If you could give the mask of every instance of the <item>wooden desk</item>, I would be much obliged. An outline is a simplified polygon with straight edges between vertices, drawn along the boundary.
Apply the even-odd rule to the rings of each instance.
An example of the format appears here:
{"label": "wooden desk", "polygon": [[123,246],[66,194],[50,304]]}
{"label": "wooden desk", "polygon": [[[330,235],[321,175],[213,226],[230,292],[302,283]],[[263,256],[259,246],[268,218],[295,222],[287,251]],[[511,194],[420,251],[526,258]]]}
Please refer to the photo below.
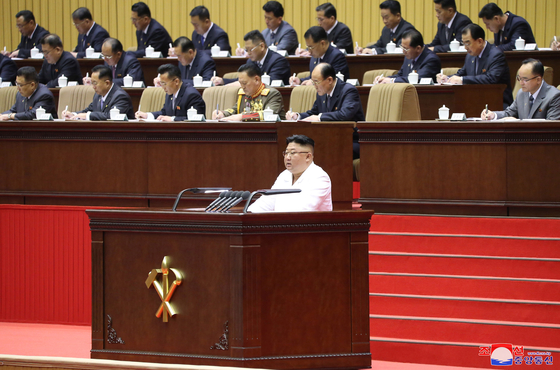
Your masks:
{"label": "wooden desk", "polygon": [[527,121],[507,122],[450,122],[423,121],[419,122],[395,122],[359,123],[361,159],[361,203],[365,209],[374,209],[378,212],[405,213],[469,214],[478,215],[560,216],[560,175],[558,171],[560,154],[560,121],[534,122]]}
{"label": "wooden desk", "polygon": [[[170,207],[177,193],[185,188],[204,186],[227,186],[237,190],[269,189],[279,174],[285,169],[281,153],[286,147],[285,138],[294,134],[305,134],[316,141],[315,162],[329,173],[332,183],[333,205],[338,209],[351,209],[352,197],[352,135],[354,123],[314,124],[288,122],[268,123],[137,123],[55,121],[51,122],[12,121],[0,123],[0,203],[69,205],[157,207]],[[216,196],[187,195],[181,206],[207,206]]]}

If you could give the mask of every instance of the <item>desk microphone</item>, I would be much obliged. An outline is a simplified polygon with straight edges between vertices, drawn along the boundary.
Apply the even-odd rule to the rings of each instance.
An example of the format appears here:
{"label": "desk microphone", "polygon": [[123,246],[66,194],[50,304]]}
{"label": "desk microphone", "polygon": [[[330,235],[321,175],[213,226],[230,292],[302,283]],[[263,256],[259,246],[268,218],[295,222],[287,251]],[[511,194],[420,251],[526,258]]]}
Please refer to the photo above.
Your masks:
{"label": "desk microphone", "polygon": [[231,188],[218,187],[198,187],[194,188],[190,188],[182,190],[177,196],[174,204],[171,211],[175,212],[179,202],[183,194],[188,191],[194,193],[194,194],[201,193],[208,193],[223,192],[229,190],[231,190]]}
{"label": "desk microphone", "polygon": [[230,191],[227,191],[223,198],[216,202],[213,207],[209,208],[205,211],[208,212],[215,212],[217,208],[229,201],[234,192]]}
{"label": "desk microphone", "polygon": [[251,193],[249,191],[245,191],[243,192],[242,193],[240,197],[239,197],[233,202],[224,209],[223,212],[227,212],[233,207],[240,203],[241,201],[246,200],[249,198]]}
{"label": "desk microphone", "polygon": [[276,195],[294,193],[300,193],[302,189],[259,189],[261,190],[254,191],[249,197],[249,198],[246,203],[244,208],[243,213],[247,213],[247,210],[254,195],[258,194],[267,195]]}
{"label": "desk microphone", "polygon": [[219,202],[224,198],[227,192],[228,191],[224,191],[219,194],[218,198],[217,198],[205,208],[205,211],[207,211],[212,208]]}
{"label": "desk microphone", "polygon": [[238,199],[240,199],[243,193],[242,191],[238,191],[236,192],[232,192],[232,194],[230,198],[226,201],[224,202],[218,207],[213,211],[215,212],[224,212],[227,207],[231,204],[232,204]]}

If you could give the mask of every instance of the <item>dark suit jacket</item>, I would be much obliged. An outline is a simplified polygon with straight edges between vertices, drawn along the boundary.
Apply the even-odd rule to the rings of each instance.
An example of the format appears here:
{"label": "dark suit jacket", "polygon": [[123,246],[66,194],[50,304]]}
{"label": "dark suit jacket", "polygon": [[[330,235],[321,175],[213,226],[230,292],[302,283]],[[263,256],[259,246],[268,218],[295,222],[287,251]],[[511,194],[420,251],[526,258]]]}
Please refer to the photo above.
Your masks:
{"label": "dark suit jacket", "polygon": [[85,51],[89,46],[93,47],[95,52],[101,52],[102,45],[104,40],[110,37],[108,32],[102,27],[98,24],[96,22],[90,31],[89,35],[85,35],[79,34],[78,39],[77,45],[74,50],[77,54],[77,58],[83,58],[87,55]]}
{"label": "dark suit jacket", "polygon": [[510,105],[513,101],[510,79],[510,71],[503,52],[486,42],[486,46],[478,63],[478,70],[475,71],[475,57],[467,54],[464,66],[456,74],[463,77],[463,84],[504,84],[507,86],[503,95],[504,108]]}
{"label": "dark suit jacket", "polygon": [[504,30],[494,34],[494,44],[503,51],[510,51],[515,49],[515,41],[520,37],[525,40],[525,43],[536,43],[530,24],[525,19],[508,11],[507,13],[508,18],[504,27]]}
{"label": "dark suit jacket", "polygon": [[62,75],[68,78],[68,81],[77,81],[81,86],[83,77],[82,78],[79,62],[68,51],[64,51],[56,64],[49,64],[45,59],[38,76],[39,82],[45,84],[50,88],[57,87],[58,85],[58,78]]}
{"label": "dark suit jacket", "polygon": [[[142,68],[138,60],[133,52],[123,52],[119,61],[116,66],[115,73],[113,80],[114,83],[119,86],[122,87],[124,83],[123,79],[127,74],[133,77],[133,81],[144,81],[144,77]],[[105,62],[106,67],[113,68]]]}
{"label": "dark suit jacket", "polygon": [[[349,78],[349,70],[346,58],[343,53],[336,48],[332,47],[330,44],[323,57],[320,62],[318,58],[311,58],[310,63],[310,72],[312,73],[316,65],[320,63],[329,63],[335,69],[336,73],[340,72],[345,75],[345,80]],[[310,77],[300,79],[303,81],[308,80]]]}
{"label": "dark suit jacket", "polygon": [[263,36],[268,47],[274,44],[278,50],[286,50],[290,55],[294,55],[298,46],[298,39],[297,34],[295,30],[290,24],[283,20],[275,33],[274,41],[272,38],[271,30],[267,28],[261,32]]}
{"label": "dark suit jacket", "polygon": [[15,83],[16,76],[17,70],[17,66],[13,60],[6,56],[0,54],[0,77],[2,78],[2,82],[10,82]]}
{"label": "dark suit jacket", "polygon": [[191,39],[195,45],[197,50],[203,50],[210,55],[211,49],[216,43],[222,51],[228,50],[231,54],[231,47],[229,42],[229,38],[227,33],[214,22],[213,25],[204,41],[204,44],[202,44],[202,35],[197,34],[196,31],[193,31]]}
{"label": "dark suit jacket", "polygon": [[84,113],[91,112],[90,117],[90,121],[101,121],[110,119],[110,110],[114,107],[120,110],[120,114],[126,113],[129,119],[134,119],[135,116],[130,96],[121,88],[114,83],[105,101],[102,109],[100,109],[100,102],[103,97],[96,93],[91,104],[85,109],[76,113]]}
{"label": "dark suit jacket", "polygon": [[37,26],[31,39],[27,37],[22,35],[20,43],[17,48],[19,51],[18,58],[30,58],[30,51],[33,47],[37,47],[41,53],[42,49],[40,42],[43,37],[49,34],[49,31],[38,25]]}
{"label": "dark suit jacket", "polygon": [[350,30],[344,23],[338,22],[334,28],[328,35],[328,41],[333,43],[340,49],[345,49],[348,54],[354,53],[353,42],[352,35]]}
{"label": "dark suit jacket", "polygon": [[167,95],[162,110],[152,113],[156,119],[159,115],[171,116],[175,116],[175,121],[182,121],[187,119],[187,110],[193,107],[197,110],[197,114],[205,114],[206,108],[205,103],[200,94],[194,87],[183,83],[179,90],[175,104],[172,104],[172,95]]}
{"label": "dark suit jacket", "polygon": [[14,118],[17,120],[32,120],[36,118],[36,109],[42,107],[46,112],[52,114],[53,118],[57,118],[57,113],[53,94],[44,84],[38,84],[38,87],[35,91],[29,98],[24,98],[18,91],[15,103],[10,110],[3,113],[6,114],[16,113]]}
{"label": "dark suit jacket", "polygon": [[137,43],[137,49],[135,53],[137,58],[145,57],[145,48],[149,46],[153,47],[155,51],[161,51],[164,57],[168,57],[169,44],[172,43],[172,39],[166,29],[158,22],[152,18],[149,25],[147,34],[144,34],[143,31],[136,31]]}
{"label": "dark suit jacket", "polygon": [[[289,84],[290,73],[291,73],[290,65],[287,59],[281,55],[269,49],[268,50],[261,70],[264,75],[265,71],[270,77],[271,81],[276,80],[282,80],[286,86]],[[226,84],[237,81],[237,79],[225,79],[223,84]],[[246,63],[258,64],[249,59]]]}
{"label": "dark suit jacket", "polygon": [[183,81],[193,85],[193,77],[197,75],[197,74],[203,77],[203,81],[209,81],[213,76],[214,71],[216,70],[216,66],[213,58],[206,53],[197,50],[196,56],[192,62],[192,65],[189,70],[188,66],[183,66],[179,61],[178,65],[181,72],[181,77]]}
{"label": "dark suit jacket", "polygon": [[316,100],[311,110],[300,114],[300,119],[306,118],[312,115],[317,115],[321,113],[321,121],[364,121],[365,119],[357,88],[352,85],[348,84],[337,79],[336,85],[332,97],[327,105],[326,95],[321,96],[317,94]]}
{"label": "dark suit jacket", "polygon": [[458,12],[451,26],[449,37],[447,37],[447,25],[438,22],[438,29],[436,35],[434,39],[431,43],[426,46],[431,47],[435,47],[433,51],[437,53],[442,52],[446,52],[450,51],[449,43],[455,39],[462,44],[462,29],[473,22],[465,15]]}
{"label": "dark suit jacket", "polygon": [[520,119],[537,119],[560,120],[560,90],[553,86],[548,85],[544,80],[541,89],[531,108],[529,102],[529,92],[524,92],[520,89],[514,102],[505,111],[495,112],[498,119],[505,117],[516,117]]}
{"label": "dark suit jacket", "polygon": [[401,21],[397,27],[395,33],[391,32],[391,29],[384,27],[380,38],[375,44],[369,45],[366,48],[375,49],[378,54],[383,54],[387,52],[386,45],[391,41],[397,45],[397,48],[401,44],[401,40],[404,33],[409,30],[415,29],[413,25],[401,18]]}
{"label": "dark suit jacket", "polygon": [[426,47],[424,49],[412,67],[412,60],[405,58],[404,62],[400,70],[395,76],[395,82],[403,82],[408,83],[408,76],[414,69],[418,74],[418,82],[422,78],[432,78],[433,82],[437,81],[437,75],[441,69],[441,63],[440,59],[436,54]]}

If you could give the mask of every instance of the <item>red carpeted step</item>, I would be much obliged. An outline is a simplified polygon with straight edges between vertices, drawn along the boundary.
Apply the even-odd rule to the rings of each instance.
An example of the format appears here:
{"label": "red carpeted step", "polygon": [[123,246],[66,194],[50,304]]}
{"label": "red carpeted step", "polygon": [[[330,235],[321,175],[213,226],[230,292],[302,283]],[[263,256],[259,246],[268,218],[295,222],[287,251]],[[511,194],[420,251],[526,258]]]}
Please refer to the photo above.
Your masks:
{"label": "red carpeted step", "polygon": [[447,297],[427,296],[413,296],[370,294],[370,314],[377,315],[385,315],[452,318],[463,319],[506,321],[527,322],[531,323],[537,320],[543,323],[560,325],[560,302],[546,303],[541,303],[526,301],[485,300],[464,298],[451,299]]}
{"label": "red carpeted step", "polygon": [[560,348],[560,325],[538,323],[538,317],[535,318],[535,324],[510,322],[441,318],[425,318],[397,316],[380,316],[370,315],[370,335],[378,337],[398,337],[406,339],[457,342],[469,342],[473,343],[480,342],[482,338],[489,343],[510,343],[518,345],[550,347]]}
{"label": "red carpeted step", "polygon": [[472,276],[428,276],[375,273],[370,273],[369,282],[370,292],[381,293],[448,296],[459,297],[473,297],[520,300],[551,301],[560,301],[560,280],[517,279],[492,278]]}

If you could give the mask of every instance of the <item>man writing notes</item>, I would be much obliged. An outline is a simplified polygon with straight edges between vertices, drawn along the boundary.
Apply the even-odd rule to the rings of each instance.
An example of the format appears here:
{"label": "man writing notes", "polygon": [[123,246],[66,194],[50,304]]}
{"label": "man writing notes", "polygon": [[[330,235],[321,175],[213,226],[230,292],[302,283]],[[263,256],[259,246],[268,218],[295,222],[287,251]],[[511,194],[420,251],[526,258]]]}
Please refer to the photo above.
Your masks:
{"label": "man writing notes", "polygon": [[530,24],[525,19],[510,12],[503,13],[503,11],[494,3],[489,3],[482,8],[478,15],[483,21],[489,31],[494,33],[494,45],[503,51],[510,51],[515,49],[515,41],[520,37],[525,40],[526,43],[536,43]]}
{"label": "man writing notes", "polygon": [[377,42],[371,45],[369,45],[363,50],[360,46],[356,50],[356,54],[382,54],[387,53],[386,46],[389,42],[393,42],[398,47],[401,43],[402,35],[409,30],[414,29],[413,25],[406,21],[401,16],[401,7],[399,2],[395,0],[388,0],[382,2],[379,7],[382,19],[385,26],[382,31],[381,36]]}
{"label": "man writing notes", "polygon": [[528,59],[523,61],[518,73],[517,79],[520,83],[521,87],[514,102],[503,111],[494,112],[485,110],[482,111],[481,118],[486,120],[516,118],[521,119],[537,119],[560,120],[560,90],[547,84],[543,79],[544,71],[544,66],[540,61],[533,59]]}
{"label": "man writing notes", "polygon": [[131,21],[136,28],[137,48],[135,52],[136,57],[140,58],[145,56],[145,49],[150,46],[154,48],[154,51],[161,51],[164,57],[168,57],[169,44],[173,41],[165,28],[158,22],[154,19],[151,18],[151,12],[148,6],[143,2],[139,2],[132,5],[131,10]]}
{"label": "man writing notes", "polygon": [[472,23],[470,19],[465,15],[458,12],[456,5],[455,0],[434,0],[436,17],[438,20],[438,27],[436,35],[433,41],[428,46],[433,51],[437,53],[450,51],[450,43],[455,40],[461,43],[462,41],[462,30],[468,25]]}
{"label": "man writing notes", "polygon": [[79,120],[104,121],[110,119],[110,110],[114,108],[119,109],[120,113],[125,113],[129,119],[135,118],[131,99],[128,94],[113,82],[112,77],[112,72],[109,67],[102,65],[97,65],[92,70],[92,86],[95,92],[92,103],[86,108],[79,112],[74,112],[62,111],[64,119]]}
{"label": "man writing notes", "polygon": [[80,84],[82,84],[82,77],[80,67],[78,61],[69,52],[64,51],[62,42],[59,36],[54,34],[49,34],[41,40],[44,58],[45,58],[38,76],[39,82],[45,84],[50,88],[58,87],[58,78],[63,75],[70,81],[76,81]]}
{"label": "man writing notes", "polygon": [[464,45],[468,54],[465,59],[465,65],[453,76],[449,77],[444,75],[438,74],[438,82],[442,83],[461,84],[504,84],[507,86],[503,95],[503,99],[504,109],[513,102],[512,92],[510,80],[510,71],[503,52],[489,44],[485,39],[485,32],[481,27],[475,24],[470,24],[464,28],[462,35]]}
{"label": "man writing notes", "polygon": [[101,52],[102,46],[105,39],[109,38],[109,33],[102,27],[93,21],[91,13],[86,7],[80,7],[73,12],[72,16],[74,25],[79,32],[77,45],[72,53],[73,56],[77,58],[84,58],[86,55],[86,51],[89,47],[93,48],[95,52]]}
{"label": "man writing notes", "polygon": [[157,69],[160,76],[160,85],[167,94],[163,108],[160,111],[148,113],[144,112],[136,112],[136,118],[152,120],[156,119],[160,121],[183,121],[187,119],[187,111],[192,107],[197,110],[197,114],[205,114],[206,106],[200,94],[195,88],[183,82],[179,68],[175,65],[169,64],[164,64]]}
{"label": "man writing notes", "polygon": [[293,27],[290,24],[283,20],[284,10],[282,4],[277,1],[268,1],[263,7],[265,21],[267,28],[262,31],[267,46],[274,45],[279,50],[286,50],[291,55],[295,54],[298,44],[298,39],[297,34]]}
{"label": "man writing notes", "polygon": [[50,33],[48,31],[36,23],[35,18],[32,12],[28,10],[24,10],[17,13],[15,17],[16,19],[16,26],[22,35],[20,43],[15,51],[9,52],[2,52],[2,54],[7,55],[12,58],[29,58],[31,49],[35,47],[41,52],[42,48],[40,43],[41,39]]}
{"label": "man writing notes", "polygon": [[408,76],[410,72],[417,71],[419,82],[421,78],[429,78],[436,82],[438,73],[441,69],[441,62],[439,57],[425,46],[422,35],[416,30],[408,30],[403,36],[401,46],[403,50],[405,57],[404,63],[396,75],[389,77],[385,77],[377,76],[374,83],[384,83],[401,82],[409,83]]}
{"label": "man writing notes", "polygon": [[343,23],[338,21],[336,8],[330,3],[325,3],[320,5],[316,9],[316,18],[319,24],[327,33],[329,42],[335,44],[337,48],[346,50],[347,54],[352,54],[354,52],[354,48],[352,36],[350,29]]}
{"label": "man writing notes", "polygon": [[216,24],[211,21],[208,9],[204,6],[197,6],[190,12],[191,22],[194,28],[191,39],[197,50],[203,50],[210,55],[211,48],[215,45],[219,46],[222,51],[227,51],[231,53],[231,49],[228,36],[226,32]]}
{"label": "man writing notes", "polygon": [[212,114],[212,119],[219,119],[227,121],[259,121],[264,119],[264,110],[269,108],[283,120],[287,117],[283,105],[283,99],[280,92],[274,88],[266,87],[261,80],[261,70],[255,63],[246,63],[238,69],[239,75],[238,79],[241,87],[238,91],[238,95],[237,102],[233,108],[224,111],[214,110]]}
{"label": "man writing notes", "polygon": [[17,70],[16,84],[18,91],[15,103],[10,110],[5,112],[0,116],[0,120],[31,120],[36,118],[36,109],[42,107],[47,113],[51,113],[55,119],[57,116],[53,93],[44,85],[39,83],[37,73],[34,67],[25,66]]}
{"label": "man writing notes", "polygon": [[271,189],[300,189],[301,193],[296,193],[277,195],[266,195],[261,197],[248,207],[248,211],[255,213],[266,212],[292,212],[315,211],[332,211],[331,183],[330,178],[325,171],[314,163],[314,141],[309,137],[302,135],[293,135],[286,139],[287,146],[283,154],[286,170],[280,174]]}
{"label": "man writing notes", "polygon": [[[349,79],[349,70],[346,58],[342,52],[335,48],[328,42],[328,38],[325,30],[318,26],[314,26],[307,30],[304,36],[307,46],[308,51],[310,51],[312,57],[310,61],[310,72],[312,73],[316,66],[321,63],[326,63],[331,65],[337,73],[339,72],[343,74],[345,79]],[[290,79],[290,84],[297,85],[311,85],[311,80],[309,77],[301,79],[292,76]]]}

